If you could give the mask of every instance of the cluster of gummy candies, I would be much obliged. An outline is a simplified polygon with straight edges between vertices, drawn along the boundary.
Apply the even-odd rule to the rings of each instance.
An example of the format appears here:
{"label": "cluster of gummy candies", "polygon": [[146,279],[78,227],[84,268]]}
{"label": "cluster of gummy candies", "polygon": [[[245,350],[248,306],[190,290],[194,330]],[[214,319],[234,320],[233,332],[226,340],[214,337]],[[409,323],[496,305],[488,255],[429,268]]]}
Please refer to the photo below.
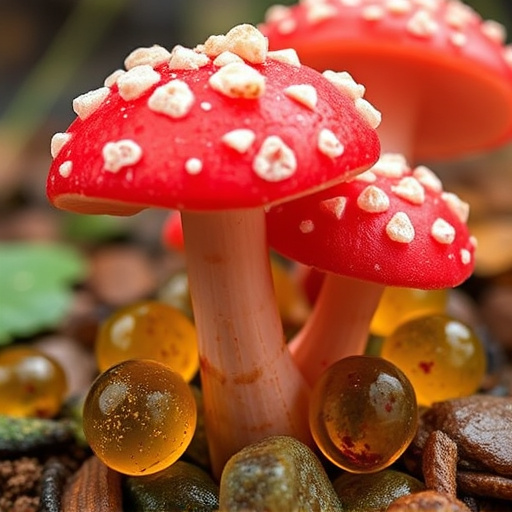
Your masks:
{"label": "cluster of gummy candies", "polygon": [[[380,339],[379,355],[351,356],[338,361],[324,372],[314,387],[310,407],[310,426],[315,441],[325,457],[341,468],[356,473],[373,472],[389,466],[402,454],[416,432],[419,405],[428,406],[436,401],[472,394],[478,390],[486,369],[486,357],[480,340],[471,328],[446,314],[447,291],[423,291],[399,288],[387,288],[371,325],[372,334]],[[171,303],[186,303],[183,298],[167,297],[165,299],[144,301],[121,309],[110,316],[99,329],[95,349],[96,359],[100,373],[90,388],[84,404],[83,423],[85,436],[93,451],[109,467],[128,475],[150,474],[166,468],[180,458],[192,440],[197,420],[196,402],[189,383],[197,373],[199,365],[195,328],[190,317]],[[15,416],[53,417],[58,413],[67,392],[65,372],[52,358],[31,347],[15,346],[0,351],[0,413]],[[275,268],[276,288],[282,304],[296,300],[291,274]]]}

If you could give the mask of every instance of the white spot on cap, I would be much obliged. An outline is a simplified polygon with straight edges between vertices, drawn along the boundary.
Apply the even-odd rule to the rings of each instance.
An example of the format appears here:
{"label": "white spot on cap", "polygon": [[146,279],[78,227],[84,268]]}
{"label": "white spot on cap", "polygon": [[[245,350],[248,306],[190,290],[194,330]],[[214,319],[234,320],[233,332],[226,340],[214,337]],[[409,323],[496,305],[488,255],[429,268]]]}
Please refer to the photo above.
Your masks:
{"label": "white spot on cap", "polygon": [[484,35],[489,39],[495,43],[499,45],[503,45],[506,41],[507,35],[505,27],[500,23],[496,21],[492,20],[484,20],[481,25],[481,30]]}
{"label": "white spot on cap", "polygon": [[70,175],[72,171],[73,165],[72,161],[67,161],[63,162],[59,167],[58,171],[60,175],[64,178],[68,178]]}
{"label": "white spot on cap", "polygon": [[198,158],[192,158],[188,159],[185,163],[185,169],[188,174],[195,175],[199,174],[202,170],[203,169],[203,165],[202,161]]}
{"label": "white spot on cap", "polygon": [[410,0],[387,0],[386,4],[386,8],[389,13],[399,15],[408,13],[412,8]]}
{"label": "white spot on cap", "polygon": [[315,87],[309,84],[300,84],[296,85],[291,85],[284,89],[285,95],[309,108],[314,111],[316,106],[318,98],[317,91]]}
{"label": "white spot on cap", "polygon": [[451,244],[455,239],[456,232],[453,226],[443,219],[437,218],[434,222],[431,227],[431,234],[436,241],[443,244]]}
{"label": "white spot on cap", "polygon": [[235,129],[223,135],[221,140],[224,144],[240,153],[244,153],[251,147],[254,142],[256,135],[252,130],[248,129]]}
{"label": "white spot on cap", "polygon": [[124,62],[126,69],[129,70],[140,65],[150,65],[152,68],[168,61],[171,55],[169,51],[161,46],[157,45],[154,45],[150,47],[140,47],[131,52],[126,58]]}
{"label": "white spot on cap", "polygon": [[459,1],[455,2],[450,2],[446,4],[446,8],[444,16],[444,22],[449,26],[457,30],[463,30],[472,22],[479,22],[479,17],[473,9]]}
{"label": "white spot on cap", "polygon": [[270,182],[277,182],[289,178],[296,172],[297,166],[297,162],[295,154],[291,148],[278,136],[269,136],[263,142],[258,153],[255,157],[253,163],[253,169],[256,174],[263,179]]}
{"label": "white spot on cap", "polygon": [[353,178],[354,180],[363,182],[368,183],[374,183],[377,179],[377,177],[375,173],[370,170],[368,170],[358,175]]}
{"label": "white spot on cap", "polygon": [[265,88],[265,78],[257,70],[246,64],[234,62],[221,68],[209,78],[209,85],[215,90],[226,96],[233,98],[238,98],[255,99],[263,95]]}
{"label": "white spot on cap", "polygon": [[80,119],[84,120],[97,110],[110,93],[110,89],[107,87],[102,87],[88,92],[79,96],[73,100],[73,109]]}
{"label": "white spot on cap", "polygon": [[467,37],[464,33],[460,32],[453,32],[455,33],[451,34],[450,39],[451,43],[455,46],[461,48],[467,43]]}
{"label": "white spot on cap", "polygon": [[415,237],[415,230],[407,214],[403,212],[396,212],[386,226],[386,233],[391,240],[401,243],[411,243]]}
{"label": "white spot on cap", "polygon": [[363,8],[361,14],[362,18],[367,21],[377,21],[383,18],[385,14],[384,7],[377,5],[370,5]]}
{"label": "white spot on cap", "polygon": [[366,100],[362,98],[356,98],[354,103],[357,111],[364,117],[370,126],[374,129],[378,127],[381,121],[381,114],[371,103]]}
{"label": "white spot on cap", "polygon": [[194,95],[187,83],[181,80],[176,79],[156,88],[148,100],[148,106],[152,111],[165,114],[172,118],[182,118],[188,114],[194,103]]}
{"label": "white spot on cap", "polygon": [[204,101],[200,103],[200,106],[203,111],[208,112],[212,110],[212,106],[210,102]]}
{"label": "white spot on cap", "polygon": [[410,202],[413,204],[420,205],[424,203],[425,199],[425,191],[423,187],[417,179],[411,176],[407,176],[402,178],[397,185],[391,187],[392,190],[397,196]]}
{"label": "white spot on cap", "polygon": [[239,62],[243,63],[244,62],[242,58],[235,54],[229,51],[225,51],[218,55],[213,62],[214,66],[221,67],[233,62]]}
{"label": "white spot on cap", "polygon": [[266,11],[264,15],[265,22],[270,23],[276,23],[284,19],[288,18],[290,12],[290,8],[286,6],[280,4],[276,4],[269,7]]}
{"label": "white spot on cap", "polygon": [[402,154],[396,153],[386,153],[381,156],[377,162],[371,169],[376,175],[391,178],[400,178],[409,171],[409,167],[405,158]]}
{"label": "white spot on cap", "polygon": [[456,194],[447,192],[443,192],[441,196],[446,203],[450,209],[458,218],[462,223],[466,223],[469,217],[469,211],[470,209],[469,204],[461,200]]}
{"label": "white spot on cap", "polygon": [[278,22],[277,29],[278,33],[282,35],[287,35],[292,33],[296,30],[297,26],[297,22],[294,18],[290,16],[289,18],[283,19]]}
{"label": "white spot on cap", "polygon": [[442,192],[443,188],[442,182],[432,170],[425,166],[420,165],[416,167],[413,171],[413,176],[426,188],[434,192],[438,193]]}
{"label": "white spot on cap", "polygon": [[208,56],[213,58],[225,51],[231,51],[246,61],[255,64],[259,64],[265,62],[268,50],[268,39],[255,27],[248,24],[242,24],[234,27],[225,35],[210,36],[204,44],[204,51]]}
{"label": "white spot on cap", "polygon": [[287,49],[277,50],[273,51],[269,51],[267,55],[268,59],[270,59],[285,63],[296,67],[300,67],[301,65],[299,57],[295,49],[289,48]]}
{"label": "white spot on cap", "polygon": [[415,36],[425,38],[429,38],[433,36],[438,30],[439,26],[437,22],[430,13],[426,10],[419,10],[412,15],[407,24],[407,31],[411,34]]}
{"label": "white spot on cap", "polygon": [[142,150],[140,146],[132,140],[128,139],[124,139],[116,142],[110,142],[105,144],[102,151],[104,162],[104,170],[115,173],[119,171],[121,168],[135,164],[139,161],[142,156]]}
{"label": "white spot on cap", "polygon": [[332,5],[326,3],[318,2],[315,2],[308,4],[307,12],[306,16],[309,23],[314,24],[319,23],[325,20],[333,18],[337,15],[337,9]]}
{"label": "white spot on cap", "polygon": [[62,149],[64,145],[68,143],[72,136],[70,133],[59,133],[54,134],[51,140],[50,150],[52,158],[56,158]]}
{"label": "white spot on cap", "polygon": [[313,232],[315,226],[312,220],[305,220],[300,223],[299,228],[301,232],[305,234]]}
{"label": "white spot on cap", "polygon": [[111,87],[117,84],[117,80],[123,75],[127,72],[126,71],[122,69],[117,69],[104,79],[104,86],[107,87]]}
{"label": "white spot on cap", "polygon": [[141,65],[133,68],[128,71],[117,80],[118,87],[120,96],[126,101],[134,100],[142,95],[154,85],[160,81],[161,77],[159,73],[154,70],[150,65]]}
{"label": "white spot on cap", "polygon": [[172,50],[169,62],[169,69],[174,70],[196,70],[208,64],[211,60],[205,55],[180,45],[176,45]]}
{"label": "white spot on cap", "polygon": [[476,237],[472,235],[472,236],[469,237],[469,241],[473,248],[477,248],[478,244],[478,241]]}
{"label": "white spot on cap", "polygon": [[344,151],[344,146],[332,131],[327,129],[322,129],[319,133],[318,137],[317,146],[319,151],[325,155],[331,158],[335,158],[341,156]]}
{"label": "white spot on cap", "polygon": [[461,262],[465,265],[467,265],[472,262],[471,261],[472,259],[470,251],[469,251],[466,249],[461,249],[460,252]]}
{"label": "white spot on cap", "polygon": [[341,92],[347,95],[353,99],[363,98],[365,91],[365,87],[362,85],[357,83],[348,72],[337,72],[330,70],[326,70],[321,74],[330,82]]}
{"label": "white spot on cap", "polygon": [[379,213],[387,211],[390,205],[390,201],[388,196],[385,191],[378,187],[373,185],[368,185],[360,194],[357,199],[357,205],[364,211],[371,213]]}
{"label": "white spot on cap", "polygon": [[336,219],[340,220],[342,217],[346,207],[347,203],[347,198],[342,196],[338,196],[324,200],[320,202],[320,206],[321,210],[333,215]]}

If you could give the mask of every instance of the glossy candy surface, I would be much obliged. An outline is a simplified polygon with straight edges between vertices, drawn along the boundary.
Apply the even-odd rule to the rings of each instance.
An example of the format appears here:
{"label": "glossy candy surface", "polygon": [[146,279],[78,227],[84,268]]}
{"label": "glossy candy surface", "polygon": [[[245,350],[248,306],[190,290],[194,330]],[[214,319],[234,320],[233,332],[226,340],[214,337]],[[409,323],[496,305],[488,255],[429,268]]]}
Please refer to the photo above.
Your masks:
{"label": "glossy candy surface", "polygon": [[197,412],[194,397],[188,385],[179,374],[173,371],[163,364],[152,360],[128,360],[110,368],[96,379],[87,396],[84,406],[84,416],[83,425],[86,438],[92,449],[103,462],[114,470],[130,475],[145,475],[154,473],[167,467],[179,459],[191,441],[196,425]]}
{"label": "glossy candy surface", "polygon": [[59,363],[39,350],[26,346],[4,348],[0,353],[0,414],[4,414],[17,417],[33,417],[48,418],[56,415],[60,409],[67,391],[67,381],[65,373]]}
{"label": "glossy candy surface", "polygon": [[387,336],[393,332],[400,324],[410,319],[429,314],[440,313],[445,313],[448,299],[448,293],[446,289],[434,290],[423,290],[410,288],[396,287],[386,287],[381,298],[377,309],[373,317],[370,329],[373,334],[380,336]]}
{"label": "glossy candy surface", "polygon": [[407,376],[414,387],[419,404],[428,406],[434,402],[471,395],[479,388],[486,370],[486,356],[480,340],[469,326],[447,315],[430,315],[411,320],[401,325],[383,341],[381,356],[398,366]]}
{"label": "glossy candy surface", "polygon": [[199,361],[195,328],[191,321],[179,310],[165,303],[156,301],[145,301],[118,310],[103,323],[98,335],[95,348],[97,361],[100,371],[104,371],[111,366],[124,360],[142,358],[157,360],[165,364],[181,375],[188,382],[193,378],[199,368]]}
{"label": "glossy candy surface", "polygon": [[403,373],[391,363],[379,357],[359,356],[352,356],[337,361],[325,371],[315,385],[312,393],[310,405],[310,425],[314,440],[325,456],[332,462],[343,469],[355,473],[368,473],[378,471],[390,465],[403,453],[415,434],[418,419],[416,400],[412,386]]}

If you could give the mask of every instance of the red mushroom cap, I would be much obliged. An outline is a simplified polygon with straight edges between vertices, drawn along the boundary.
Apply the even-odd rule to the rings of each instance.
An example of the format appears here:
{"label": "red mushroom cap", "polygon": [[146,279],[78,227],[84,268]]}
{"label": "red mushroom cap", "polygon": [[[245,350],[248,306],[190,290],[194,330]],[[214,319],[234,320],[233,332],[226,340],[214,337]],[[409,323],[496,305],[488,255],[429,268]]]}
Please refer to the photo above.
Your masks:
{"label": "red mushroom cap", "polygon": [[268,10],[265,23],[259,27],[269,39],[270,48],[294,47],[304,64],[319,69],[345,69],[367,87],[367,97],[382,111],[385,121],[392,115],[380,97],[402,96],[405,90],[416,98],[418,107],[414,129],[414,157],[419,160],[457,156],[464,152],[482,151],[501,144],[512,135],[512,53],[510,47],[504,46],[505,28],[495,21],[483,21],[473,9],[457,0],[307,0],[291,7],[275,6]]}
{"label": "red mushroom cap", "polygon": [[223,36],[213,36],[194,50],[178,46],[170,53],[160,46],[136,50],[125,61],[128,71],[118,71],[106,80],[106,86],[79,97],[73,104],[78,117],[64,134],[56,134],[52,140],[53,161],[48,178],[47,193],[51,202],[59,208],[86,213],[132,214],[147,207],[205,210],[247,208],[273,203],[349,177],[370,167],[378,158],[380,147],[375,128],[380,119],[379,113],[361,97],[355,99],[342,92],[343,87],[312,69],[302,66],[293,51],[267,52],[267,39],[251,25],[240,25]]}
{"label": "red mushroom cap", "polygon": [[458,285],[469,277],[474,267],[475,239],[470,236],[466,222],[470,207],[455,195],[443,191],[441,182],[425,165],[411,169],[400,155],[385,154],[376,165],[350,182],[339,184],[326,190],[273,207],[267,213],[268,236],[270,245],[285,256],[324,271],[387,285],[426,289],[446,288]]}

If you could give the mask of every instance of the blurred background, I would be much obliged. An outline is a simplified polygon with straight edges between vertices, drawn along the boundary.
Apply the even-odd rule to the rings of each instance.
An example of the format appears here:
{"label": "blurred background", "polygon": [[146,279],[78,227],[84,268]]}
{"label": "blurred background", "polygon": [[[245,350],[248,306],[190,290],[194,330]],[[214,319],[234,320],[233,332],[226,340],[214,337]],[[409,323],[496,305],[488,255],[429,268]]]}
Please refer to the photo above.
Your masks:
{"label": "blurred background", "polygon": [[[52,133],[64,130],[75,117],[71,107],[73,98],[102,84],[105,77],[122,64],[124,58],[132,49],[157,43],[170,49],[177,43],[192,47],[212,34],[224,33],[234,25],[243,22],[258,24],[272,0],[0,0],[0,215],[5,219],[19,206],[48,208],[44,191],[47,170],[50,162],[49,143]],[[512,223],[509,216],[512,211],[512,150],[507,146],[494,153],[457,162],[431,165],[444,176],[447,189],[454,189],[472,205],[472,221],[483,221],[482,240],[479,259],[480,271],[485,272],[486,264],[508,266],[512,260]],[[467,0],[484,18],[499,20],[512,34],[512,3],[508,0]],[[0,222],[0,238],[10,238],[12,229]],[[293,0],[282,0],[281,4],[292,4]]]}

